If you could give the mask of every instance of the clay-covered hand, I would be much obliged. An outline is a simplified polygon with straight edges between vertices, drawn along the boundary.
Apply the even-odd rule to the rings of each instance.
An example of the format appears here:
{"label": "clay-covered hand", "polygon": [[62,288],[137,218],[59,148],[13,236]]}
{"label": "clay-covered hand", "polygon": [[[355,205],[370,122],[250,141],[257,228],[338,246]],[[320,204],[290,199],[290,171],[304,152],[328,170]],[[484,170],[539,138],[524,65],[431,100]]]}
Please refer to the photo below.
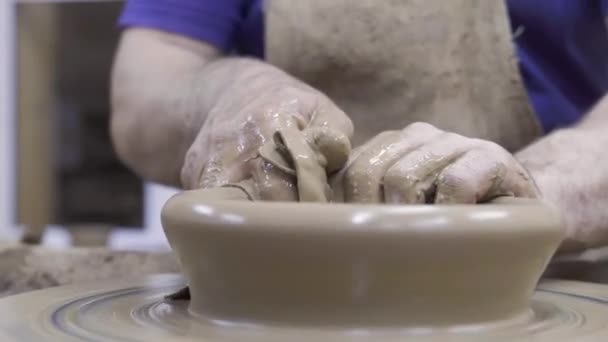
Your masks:
{"label": "clay-covered hand", "polygon": [[[228,84],[226,89],[218,97],[199,133],[187,152],[181,174],[182,185],[188,189],[216,187],[234,184],[246,184],[248,191],[253,199],[292,201],[298,200],[298,192],[295,183],[295,173],[288,159],[297,157],[302,167],[322,168],[324,176],[342,168],[350,155],[350,138],[354,130],[350,119],[324,94],[280,71],[270,67],[263,67],[239,78],[240,84]],[[272,148],[262,151],[262,146],[277,146],[285,148],[284,139],[296,155],[273,154]]]}
{"label": "clay-covered hand", "polygon": [[526,171],[510,153],[493,142],[465,137],[457,134],[445,132],[425,123],[414,123],[399,131],[392,131],[381,133],[362,146],[353,151],[346,167],[332,179],[331,185],[335,190],[334,201],[373,203],[377,202],[396,203],[477,203],[487,201],[499,196],[535,197],[539,195],[535,184]]}

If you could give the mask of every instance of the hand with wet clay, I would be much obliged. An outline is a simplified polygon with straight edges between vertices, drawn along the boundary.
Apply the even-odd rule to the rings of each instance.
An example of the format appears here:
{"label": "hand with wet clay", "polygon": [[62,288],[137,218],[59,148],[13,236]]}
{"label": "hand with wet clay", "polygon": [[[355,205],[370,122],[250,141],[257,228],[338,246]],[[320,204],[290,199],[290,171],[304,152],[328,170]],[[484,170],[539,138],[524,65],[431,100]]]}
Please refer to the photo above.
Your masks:
{"label": "hand with wet clay", "polygon": [[[144,178],[188,189],[216,187],[231,185],[242,187],[253,199],[290,201],[295,200],[324,201],[328,196],[327,175],[342,168],[348,158],[353,127],[349,118],[325,95],[273,66],[258,60],[243,58],[221,58],[218,50],[209,44],[162,32],[144,29],[130,29],[124,33],[114,67],[112,92],[113,100],[112,132],[116,148],[122,159]],[[296,182],[295,173],[310,175]]]}
{"label": "hand with wet clay", "polygon": [[433,203],[477,203],[487,201],[499,196],[535,197],[539,195],[533,181],[526,171],[509,152],[493,142],[465,137],[460,135],[443,131],[425,123],[414,123],[399,131],[390,131],[379,134],[367,143],[353,151],[346,167],[332,179],[331,185],[335,190],[334,201],[373,203],[379,202],[416,204]]}
{"label": "hand with wet clay", "polygon": [[[258,70],[252,69],[243,82],[231,90],[220,95],[209,113],[206,121],[186,154],[182,174],[182,183],[187,188],[209,188],[229,185],[242,187],[253,199],[293,201],[301,200],[325,201],[329,195],[326,176],[342,168],[347,161],[350,151],[349,137],[352,133],[352,126],[348,117],[323,94],[275,69],[259,65]],[[305,172],[314,173],[307,178],[316,182],[307,186],[300,183],[306,182],[298,168],[305,168]],[[311,191],[317,192],[311,196],[304,194]]]}

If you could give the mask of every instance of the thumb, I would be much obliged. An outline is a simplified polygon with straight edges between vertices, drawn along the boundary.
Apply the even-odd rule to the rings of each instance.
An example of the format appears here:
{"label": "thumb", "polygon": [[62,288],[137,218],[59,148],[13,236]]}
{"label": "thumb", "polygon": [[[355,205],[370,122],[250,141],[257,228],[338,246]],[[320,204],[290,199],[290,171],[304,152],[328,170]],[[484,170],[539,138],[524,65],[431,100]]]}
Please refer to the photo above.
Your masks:
{"label": "thumb", "polygon": [[[259,151],[260,158],[263,162],[252,172],[253,180],[257,187],[258,196],[253,196],[264,200],[282,198],[287,198],[286,194],[295,192],[294,196],[296,200],[301,201],[327,202],[331,196],[327,182],[328,174],[340,169],[346,162],[350,153],[350,142],[344,133],[325,127],[319,127],[309,128],[302,131],[295,128],[287,127],[275,132],[273,140],[266,143]],[[289,184],[286,180],[291,180],[291,187]]]}
{"label": "thumb", "polygon": [[324,167],[328,175],[332,174],[344,167],[347,161],[351,151],[351,143],[349,137],[342,131],[325,126],[319,127],[311,127],[304,130],[304,134],[308,143],[316,153],[319,164]]}

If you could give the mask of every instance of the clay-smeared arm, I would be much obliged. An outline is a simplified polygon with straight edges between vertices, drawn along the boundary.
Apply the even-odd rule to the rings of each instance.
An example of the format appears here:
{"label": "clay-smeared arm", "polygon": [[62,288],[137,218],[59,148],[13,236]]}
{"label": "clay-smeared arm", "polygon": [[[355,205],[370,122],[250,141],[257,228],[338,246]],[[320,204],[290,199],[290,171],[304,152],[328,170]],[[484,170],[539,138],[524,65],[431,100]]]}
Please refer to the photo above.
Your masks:
{"label": "clay-smeared arm", "polygon": [[131,29],[124,32],[115,61],[112,80],[112,137],[119,155],[133,170],[146,179],[185,188],[212,187],[242,181],[255,175],[267,182],[260,185],[261,191],[276,199],[292,198],[287,193],[292,188],[288,179],[277,179],[267,170],[251,170],[261,165],[252,162],[261,146],[277,131],[291,127],[303,130],[312,127],[324,127],[335,131],[345,139],[352,134],[352,122],[327,97],[278,69],[259,60],[223,57],[218,50],[207,44],[167,33],[144,29]]}
{"label": "clay-smeared arm", "polygon": [[579,124],[573,127],[555,131],[516,154],[517,159],[528,169],[545,199],[558,207],[563,215],[567,229],[567,236],[561,250],[565,252],[579,250],[608,244],[608,97],[605,97]]}
{"label": "clay-smeared arm", "polygon": [[205,82],[205,67],[220,56],[219,51],[210,45],[162,32],[144,29],[129,29],[123,34],[113,67],[111,88],[112,96],[112,114],[111,129],[114,146],[121,159],[143,178],[175,186],[180,186],[180,173],[185,154],[199,130],[206,116],[211,98],[202,96],[217,85],[212,82]]}

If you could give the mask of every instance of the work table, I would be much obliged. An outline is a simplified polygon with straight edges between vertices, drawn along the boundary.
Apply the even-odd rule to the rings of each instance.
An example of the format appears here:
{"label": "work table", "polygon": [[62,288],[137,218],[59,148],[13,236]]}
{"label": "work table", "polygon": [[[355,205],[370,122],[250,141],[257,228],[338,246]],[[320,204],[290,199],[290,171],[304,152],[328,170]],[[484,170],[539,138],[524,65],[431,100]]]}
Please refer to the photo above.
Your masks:
{"label": "work table", "polygon": [[104,279],[134,277],[157,273],[172,273],[179,272],[179,265],[171,252],[156,253],[148,252],[114,251],[103,248],[85,248],[55,249],[38,246],[30,246],[13,243],[0,243],[0,297],[56,286],[74,283],[99,281]]}

